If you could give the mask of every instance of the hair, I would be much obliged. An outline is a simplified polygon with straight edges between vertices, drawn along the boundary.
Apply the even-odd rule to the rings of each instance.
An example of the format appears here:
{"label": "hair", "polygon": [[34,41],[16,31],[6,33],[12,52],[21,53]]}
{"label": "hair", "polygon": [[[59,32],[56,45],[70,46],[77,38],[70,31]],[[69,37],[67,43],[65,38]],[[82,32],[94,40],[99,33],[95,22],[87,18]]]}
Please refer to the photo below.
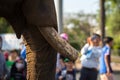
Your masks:
{"label": "hair", "polygon": [[100,38],[102,37],[98,34],[96,33],[93,33],[93,36],[96,36]]}
{"label": "hair", "polygon": [[64,60],[66,58],[62,55],[60,55],[60,59]]}
{"label": "hair", "polygon": [[13,52],[17,53],[18,57],[20,55],[18,51],[19,50],[13,49],[15,50],[11,50],[10,53],[15,53]]}
{"label": "hair", "polygon": [[101,38],[102,37],[98,34],[94,33],[91,37],[91,40],[93,40],[97,38]]}
{"label": "hair", "polygon": [[114,40],[113,39],[112,37],[105,37],[104,39],[104,43],[109,43]]}

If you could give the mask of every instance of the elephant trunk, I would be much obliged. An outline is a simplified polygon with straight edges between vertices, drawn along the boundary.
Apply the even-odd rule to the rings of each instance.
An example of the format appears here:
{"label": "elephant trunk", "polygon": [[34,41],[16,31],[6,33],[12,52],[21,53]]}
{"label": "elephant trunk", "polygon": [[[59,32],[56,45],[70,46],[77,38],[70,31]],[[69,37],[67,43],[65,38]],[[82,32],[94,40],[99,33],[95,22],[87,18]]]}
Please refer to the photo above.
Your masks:
{"label": "elephant trunk", "polygon": [[57,24],[56,13],[55,9],[54,0],[25,0],[23,6],[23,10],[24,16],[25,16],[27,21],[26,22],[32,25],[35,25],[35,28],[37,25],[37,27],[41,33],[43,37],[47,40],[52,47],[56,49],[55,50],[62,54],[62,55],[66,55],[65,56],[70,58],[72,60],[76,60],[77,56],[77,54],[78,52],[67,43],[67,42],[60,38],[61,37],[57,34],[56,29],[57,31]]}
{"label": "elephant trunk", "polygon": [[51,27],[38,27],[41,33],[51,46],[62,55],[67,57],[74,61],[77,59],[78,55],[78,51],[76,50],[71,46],[64,40],[60,37],[55,29]]}

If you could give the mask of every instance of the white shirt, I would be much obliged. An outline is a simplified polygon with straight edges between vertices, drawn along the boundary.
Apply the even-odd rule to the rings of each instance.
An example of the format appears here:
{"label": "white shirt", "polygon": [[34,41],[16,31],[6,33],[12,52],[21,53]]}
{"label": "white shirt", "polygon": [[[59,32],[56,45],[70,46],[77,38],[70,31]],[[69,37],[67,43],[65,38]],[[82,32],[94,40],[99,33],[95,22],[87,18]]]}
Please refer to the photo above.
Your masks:
{"label": "white shirt", "polygon": [[[99,65],[99,59],[102,53],[102,48],[99,46],[96,47],[96,46],[89,46],[89,44],[86,44],[81,50],[82,57],[81,57],[81,63],[83,67],[87,67],[87,68],[98,68],[98,65]],[[89,53],[87,53],[89,51]],[[91,51],[91,52],[90,52]],[[89,54],[89,55],[88,55]]]}

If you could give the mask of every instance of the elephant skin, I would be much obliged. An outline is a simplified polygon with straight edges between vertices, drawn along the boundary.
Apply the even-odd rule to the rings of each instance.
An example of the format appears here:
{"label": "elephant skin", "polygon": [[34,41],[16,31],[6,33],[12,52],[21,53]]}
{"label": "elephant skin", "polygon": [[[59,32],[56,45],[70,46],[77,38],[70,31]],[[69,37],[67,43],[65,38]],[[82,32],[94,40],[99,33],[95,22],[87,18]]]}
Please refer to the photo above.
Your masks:
{"label": "elephant skin", "polygon": [[52,27],[56,27],[57,25],[56,15],[54,3],[54,0],[25,0],[24,4],[23,5],[23,12],[25,17],[26,15],[27,22],[34,25],[34,24],[38,26],[39,24],[39,27],[49,27],[47,26]]}
{"label": "elephant skin", "polygon": [[[56,14],[54,4],[54,0],[0,0],[0,17],[5,17],[8,22],[12,25],[14,30],[17,35],[17,36],[19,39],[21,35],[26,27],[25,25],[29,24],[38,26],[39,24],[39,27],[45,27],[49,26],[50,27],[54,27],[57,31],[57,25]],[[17,21],[18,19],[18,23]]]}
{"label": "elephant skin", "polygon": [[12,26],[18,38],[20,38],[23,31],[25,27],[25,21],[26,23],[25,18],[26,17],[24,17],[22,8],[23,0],[0,0],[0,17],[4,17]]}
{"label": "elephant skin", "polygon": [[[62,54],[67,56],[68,57],[73,60],[77,59],[77,54],[78,52],[73,48],[65,41],[64,42],[57,33],[57,22],[56,15],[55,11],[54,0],[0,0],[0,17],[4,17],[12,26],[18,38],[20,38],[22,34],[24,38],[26,43],[27,51],[27,80],[55,80],[55,76],[56,56],[57,51],[61,52]],[[53,32],[50,32],[51,31]],[[71,53],[72,52],[74,53]]]}

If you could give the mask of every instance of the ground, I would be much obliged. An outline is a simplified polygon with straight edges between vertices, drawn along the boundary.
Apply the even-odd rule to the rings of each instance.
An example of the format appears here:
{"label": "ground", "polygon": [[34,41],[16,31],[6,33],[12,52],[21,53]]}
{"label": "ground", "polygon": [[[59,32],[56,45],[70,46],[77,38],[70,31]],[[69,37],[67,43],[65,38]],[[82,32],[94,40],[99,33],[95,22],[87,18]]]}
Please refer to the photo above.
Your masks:
{"label": "ground", "polygon": [[[114,71],[114,80],[119,80],[120,78],[120,57],[116,56],[112,56],[112,64],[111,64]],[[81,66],[79,58],[78,60],[77,60],[75,65],[77,69],[81,69]],[[76,80],[80,80],[79,79],[80,74],[78,72],[77,77],[78,79]],[[98,76],[98,80],[101,80],[99,78]]]}

